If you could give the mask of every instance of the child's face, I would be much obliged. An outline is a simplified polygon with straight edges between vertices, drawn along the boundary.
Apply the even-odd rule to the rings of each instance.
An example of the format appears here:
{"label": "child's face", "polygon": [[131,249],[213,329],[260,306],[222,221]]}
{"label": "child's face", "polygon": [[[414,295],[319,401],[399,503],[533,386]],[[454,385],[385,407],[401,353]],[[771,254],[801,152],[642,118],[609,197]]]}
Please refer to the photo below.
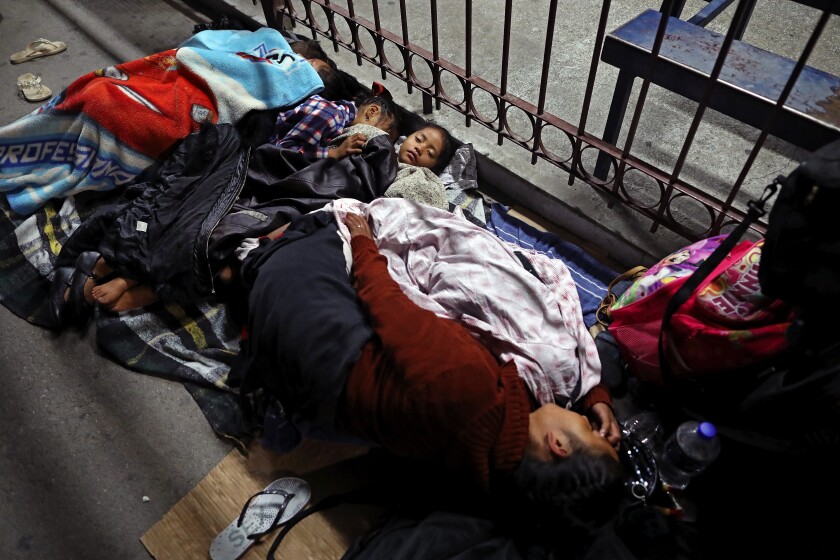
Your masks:
{"label": "child's face", "polygon": [[394,118],[390,116],[386,116],[378,105],[374,104],[367,104],[359,107],[355,118],[351,124],[367,124],[385,131],[389,136],[392,142],[395,142],[397,138],[397,131],[395,125]]}
{"label": "child's face", "polygon": [[443,134],[439,129],[432,127],[424,127],[410,134],[400,146],[399,157],[400,162],[420,167],[434,167],[437,163],[444,147],[445,141]]}

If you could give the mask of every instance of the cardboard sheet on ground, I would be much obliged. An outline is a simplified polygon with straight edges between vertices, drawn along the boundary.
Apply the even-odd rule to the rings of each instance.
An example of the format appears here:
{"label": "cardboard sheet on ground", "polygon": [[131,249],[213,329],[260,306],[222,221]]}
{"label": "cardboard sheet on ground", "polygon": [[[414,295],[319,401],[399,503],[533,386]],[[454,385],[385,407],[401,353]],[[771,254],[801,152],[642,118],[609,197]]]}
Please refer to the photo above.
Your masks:
{"label": "cardboard sheet on ground", "polygon": [[[238,516],[249,497],[262,490],[272,481],[285,476],[298,476],[311,485],[312,499],[305,510],[327,496],[351,490],[368,481],[370,475],[368,449],[352,445],[306,440],[293,451],[282,455],[267,451],[258,445],[251,446],[247,457],[234,449],[201,481],[142,536],[141,541],[151,556],[157,560],[209,558],[210,544],[219,532]],[[382,509],[372,506],[344,504],[314,514],[300,522],[284,539],[276,554],[277,558],[324,560],[340,558],[351,544],[375,522]],[[241,559],[264,559],[275,537],[282,528],[278,527],[245,553]]]}

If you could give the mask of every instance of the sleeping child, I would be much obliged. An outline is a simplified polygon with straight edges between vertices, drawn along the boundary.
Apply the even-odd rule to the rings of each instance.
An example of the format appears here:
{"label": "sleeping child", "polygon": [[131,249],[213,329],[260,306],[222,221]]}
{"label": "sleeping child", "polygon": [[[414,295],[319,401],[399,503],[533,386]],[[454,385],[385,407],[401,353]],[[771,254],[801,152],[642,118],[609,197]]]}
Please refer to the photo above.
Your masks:
{"label": "sleeping child", "polygon": [[[290,110],[280,113],[271,142],[283,148],[299,152],[312,159],[329,158],[341,159],[349,155],[360,153],[368,137],[378,134],[388,134],[392,139],[396,137],[398,114],[389,92],[380,84],[374,83],[373,94],[358,103],[358,110],[352,101],[333,102],[316,95]],[[66,287],[62,296],[59,285],[53,295],[53,319],[58,325],[63,322],[60,316],[65,306],[62,301],[73,301],[73,313],[80,322],[89,317],[92,305],[98,303],[110,311],[118,312],[150,305],[160,299],[151,286],[123,276],[115,275],[111,266],[101,257],[95,257],[93,251],[87,251],[79,256],[75,282],[71,272],[66,269],[56,276],[55,282]],[[340,136],[340,141],[331,143],[332,139],[351,125],[354,132]]]}
{"label": "sleeping child", "polygon": [[[75,317],[74,323],[89,319],[94,303],[111,312],[120,312],[147,306],[161,299],[151,284],[115,274],[112,266],[95,251],[86,251],[80,254],[75,267],[64,267],[58,270],[54,279],[50,299],[55,325],[66,325],[70,317]],[[442,169],[451,157],[454,148],[447,132],[440,126],[429,123],[409,135],[401,145],[397,159],[399,168],[395,180],[385,192],[385,196],[407,198],[442,208],[448,209],[442,183],[434,170]],[[352,118],[362,121],[351,126],[341,135],[326,143],[325,150],[317,152],[338,159],[361,151],[366,140],[358,138],[367,135],[356,131],[362,126],[378,125],[390,129],[395,119],[389,119],[384,108],[393,106],[387,98],[380,97],[360,103],[358,114]],[[228,264],[219,269],[216,277],[223,285],[233,282],[233,269]],[[242,242],[245,251],[236,251],[240,261],[249,249],[258,245],[258,239],[250,238]],[[330,145],[337,143],[347,153],[335,152],[330,156]],[[286,228],[280,227],[265,237],[276,237]]]}
{"label": "sleeping child", "polygon": [[[385,192],[384,196],[394,198],[406,198],[443,209],[448,209],[443,183],[438,175],[445,167],[454,153],[454,147],[447,131],[435,123],[427,122],[420,128],[406,136],[398,149],[398,170],[395,179]],[[241,261],[249,250],[257,246],[260,241],[256,237],[244,240],[237,254]],[[342,134],[335,138],[332,145],[359,133],[359,124],[350,127]],[[286,228],[287,224],[262,237],[262,239],[272,239],[278,237]]]}
{"label": "sleeping child", "polygon": [[[381,84],[373,83],[372,95],[357,102],[344,100],[340,101],[330,101],[318,95],[313,95],[300,104],[279,114],[276,121],[274,132],[269,141],[281,148],[299,152],[311,160],[315,160],[329,157],[340,159],[348,155],[361,153],[363,144],[371,134],[387,133],[393,142],[396,138],[399,123],[397,109],[388,92]],[[350,135],[343,134],[348,127],[358,125],[365,126],[364,132],[356,132]],[[342,140],[338,145],[333,140],[341,134]]]}
{"label": "sleeping child", "polygon": [[408,199],[445,210],[449,210],[449,204],[445,194],[445,187],[439,176],[454,154],[454,146],[446,130],[435,123],[426,123],[423,127],[409,134],[400,145],[398,155],[398,171],[395,179],[385,192],[384,197]]}

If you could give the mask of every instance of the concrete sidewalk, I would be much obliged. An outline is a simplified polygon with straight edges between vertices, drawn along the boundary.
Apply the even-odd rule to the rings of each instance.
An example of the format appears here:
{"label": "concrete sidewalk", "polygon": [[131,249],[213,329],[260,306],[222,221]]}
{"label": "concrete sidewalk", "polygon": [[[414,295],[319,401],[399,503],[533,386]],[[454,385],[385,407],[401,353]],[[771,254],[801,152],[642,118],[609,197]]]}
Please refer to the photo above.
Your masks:
{"label": "concrete sidewalk", "polygon": [[[195,402],[180,382],[138,374],[115,364],[97,348],[94,329],[82,334],[69,330],[58,335],[31,324],[0,306],[0,376],[4,388],[0,409],[0,555],[3,559],[144,560],[150,558],[138,538],[211,470],[233,447],[217,438]],[[0,1],[2,53],[0,57],[0,121],[5,125],[39,106],[24,100],[15,86],[18,75],[33,72],[56,94],[78,77],[93,70],[171,48],[189,36],[195,23],[210,21],[178,1],[138,0],[88,0],[84,3],[58,0]],[[67,51],[13,66],[8,57],[39,37],[66,42]]]}

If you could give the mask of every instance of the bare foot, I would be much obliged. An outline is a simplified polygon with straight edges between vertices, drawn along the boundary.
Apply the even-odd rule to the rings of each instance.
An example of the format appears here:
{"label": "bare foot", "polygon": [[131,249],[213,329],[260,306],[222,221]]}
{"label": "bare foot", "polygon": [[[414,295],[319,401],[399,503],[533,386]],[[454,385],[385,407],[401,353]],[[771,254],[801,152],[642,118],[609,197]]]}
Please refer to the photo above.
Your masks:
{"label": "bare foot", "polygon": [[137,284],[136,286],[126,289],[113,305],[106,306],[110,311],[117,312],[125,311],[139,308],[147,306],[158,301],[159,297],[150,286],[143,284]]}
{"label": "bare foot", "polygon": [[[92,305],[97,300],[95,293],[98,288],[96,278],[101,278],[113,272],[113,270],[109,264],[101,257],[99,257],[96,262],[92,270],[91,275],[86,278],[83,290],[84,298],[88,304]],[[69,288],[65,292],[65,300],[69,300]]]}
{"label": "bare foot", "polygon": [[96,285],[92,290],[92,295],[98,303],[107,307],[114,305],[125,292],[136,285],[137,281],[128,279],[123,277],[118,277],[101,285]]}

